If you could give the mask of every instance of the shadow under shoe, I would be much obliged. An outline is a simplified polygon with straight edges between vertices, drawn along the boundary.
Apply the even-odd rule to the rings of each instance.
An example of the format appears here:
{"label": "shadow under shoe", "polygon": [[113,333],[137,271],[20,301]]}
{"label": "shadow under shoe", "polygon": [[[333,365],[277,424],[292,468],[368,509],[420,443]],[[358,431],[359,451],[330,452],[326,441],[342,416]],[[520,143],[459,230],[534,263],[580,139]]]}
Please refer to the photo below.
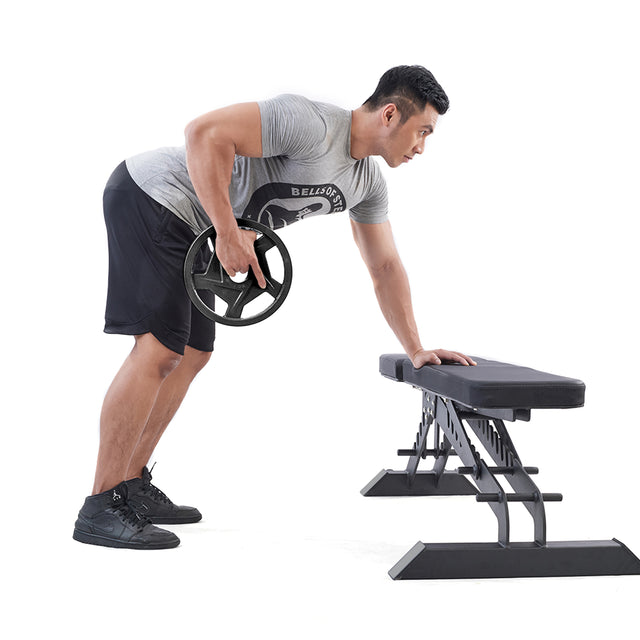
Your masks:
{"label": "shadow under shoe", "polygon": [[128,502],[140,515],[145,517],[155,524],[181,524],[194,523],[201,520],[202,516],[197,508],[187,506],[175,505],[164,493],[151,483],[152,476],[148,468],[144,466],[142,477],[129,480],[125,483],[128,489]]}
{"label": "shadow under shoe", "polygon": [[146,518],[137,513],[127,500],[127,484],[123,483],[103,493],[87,497],[83,506],[78,515],[73,534],[74,539],[83,543],[109,547],[135,549],[165,549],[178,547],[180,539],[173,533],[155,526]]}

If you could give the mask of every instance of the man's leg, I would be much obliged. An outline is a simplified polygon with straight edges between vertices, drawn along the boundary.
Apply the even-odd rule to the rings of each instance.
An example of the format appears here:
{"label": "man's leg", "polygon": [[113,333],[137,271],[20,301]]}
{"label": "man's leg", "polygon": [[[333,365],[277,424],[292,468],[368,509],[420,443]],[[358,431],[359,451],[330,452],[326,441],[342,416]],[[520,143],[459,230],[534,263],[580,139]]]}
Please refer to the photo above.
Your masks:
{"label": "man's leg", "polygon": [[124,481],[134,453],[155,406],[163,383],[181,362],[181,356],[165,347],[150,332],[137,337],[134,347],[114,379],[106,395],[103,405],[100,423],[100,442],[93,494],[102,493]]}
{"label": "man's leg", "polygon": [[126,482],[129,504],[138,512],[148,518],[155,524],[183,524],[201,521],[202,515],[195,507],[174,504],[166,495],[151,483],[152,477],[146,466],[157,444],[182,402],[191,383],[197,374],[206,364],[210,358],[211,353],[186,346],[184,356],[179,364],[167,377],[161,386],[155,403],[130,461]]}
{"label": "man's leg", "polygon": [[93,494],[87,497],[78,515],[73,534],[74,539],[87,544],[134,549],[165,549],[179,546],[180,540],[175,534],[155,526],[147,519],[141,516],[129,502],[128,487],[124,480],[133,453],[154,406],[163,381],[179,364],[181,356],[165,347],[149,333],[137,336],[134,347],[114,379],[106,395],[101,416],[100,443]]}
{"label": "man's leg", "polygon": [[[115,377],[104,399],[100,423],[100,440],[93,493],[86,498],[75,525],[73,537],[78,541],[97,545],[143,549],[176,547],[180,542],[175,534],[156,527],[136,508],[127,474],[132,459],[157,402],[163,383],[181,362],[185,343],[192,338],[192,310],[183,282],[182,272],[184,256],[193,240],[193,232],[189,226],[167,209],[147,195],[134,181],[128,172],[126,163],[122,161],[108,180],[104,193],[104,214],[109,246],[109,275],[105,316],[105,333],[135,335],[135,346]],[[213,330],[207,343],[189,343],[206,350],[213,342]]]}
{"label": "man's leg", "polygon": [[157,398],[130,461],[125,479],[140,478],[143,473],[143,469],[147,464],[161,437],[180,406],[193,380],[208,362],[211,356],[211,352],[199,351],[186,345],[184,355],[180,363],[167,377],[160,388]]}

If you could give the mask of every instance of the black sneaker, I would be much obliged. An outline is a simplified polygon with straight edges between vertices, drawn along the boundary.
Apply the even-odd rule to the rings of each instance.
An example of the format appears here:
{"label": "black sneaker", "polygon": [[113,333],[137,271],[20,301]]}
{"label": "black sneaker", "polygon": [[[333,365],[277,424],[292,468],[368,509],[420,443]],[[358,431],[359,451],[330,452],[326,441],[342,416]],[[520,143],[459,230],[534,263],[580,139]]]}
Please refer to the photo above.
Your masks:
{"label": "black sneaker", "polygon": [[77,541],[89,544],[111,547],[135,549],[164,549],[177,547],[181,542],[176,535],[153,525],[148,519],[140,515],[132,508],[127,499],[127,487],[124,482],[116,487],[103,493],[87,497],[76,522],[73,537]]}
{"label": "black sneaker", "polygon": [[155,524],[184,524],[197,522],[201,520],[202,516],[198,509],[192,507],[175,505],[165,494],[151,483],[152,476],[150,471],[144,466],[142,477],[125,481],[128,488],[128,502],[140,515],[145,517]]}

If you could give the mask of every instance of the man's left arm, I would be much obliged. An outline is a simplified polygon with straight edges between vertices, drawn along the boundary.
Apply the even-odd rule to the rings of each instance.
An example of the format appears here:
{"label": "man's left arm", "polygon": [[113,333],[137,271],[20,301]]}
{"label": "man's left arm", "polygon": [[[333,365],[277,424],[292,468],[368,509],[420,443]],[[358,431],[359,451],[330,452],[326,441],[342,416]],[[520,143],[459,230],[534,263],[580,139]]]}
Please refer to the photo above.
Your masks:
{"label": "man's left arm", "polygon": [[359,223],[351,220],[353,235],[373,282],[375,292],[379,305],[386,320],[410,358],[415,368],[419,368],[426,364],[439,364],[443,361],[453,361],[464,365],[477,364],[470,358],[460,353],[442,349],[426,350],[422,347],[413,311],[409,282],[396,247],[389,222],[374,224]]}

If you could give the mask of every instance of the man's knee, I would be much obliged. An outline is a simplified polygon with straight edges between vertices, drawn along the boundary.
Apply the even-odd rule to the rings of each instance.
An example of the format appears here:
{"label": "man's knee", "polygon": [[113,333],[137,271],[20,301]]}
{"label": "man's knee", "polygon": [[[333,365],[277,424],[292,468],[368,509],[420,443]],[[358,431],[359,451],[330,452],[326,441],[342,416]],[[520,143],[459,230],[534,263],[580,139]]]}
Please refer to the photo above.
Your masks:
{"label": "man's knee", "polygon": [[187,346],[185,349],[185,353],[182,365],[190,368],[194,375],[200,372],[206,365],[209,361],[213,353],[198,350]]}
{"label": "man's knee", "polygon": [[160,342],[150,333],[135,336],[136,340],[132,354],[137,357],[143,359],[144,365],[153,373],[165,379],[181,362],[184,357],[166,347]]}

